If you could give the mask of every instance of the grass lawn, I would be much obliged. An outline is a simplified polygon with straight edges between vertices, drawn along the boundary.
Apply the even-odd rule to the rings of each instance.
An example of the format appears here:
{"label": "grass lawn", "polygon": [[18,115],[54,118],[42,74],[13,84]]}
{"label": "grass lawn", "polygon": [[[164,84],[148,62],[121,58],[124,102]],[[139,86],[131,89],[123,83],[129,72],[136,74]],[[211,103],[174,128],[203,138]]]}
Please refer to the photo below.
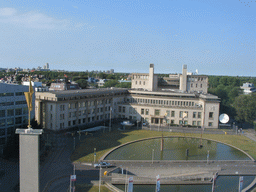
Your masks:
{"label": "grass lawn", "polygon": [[[78,192],[98,192],[99,190],[99,186],[84,184],[77,184],[76,187],[75,191]],[[111,192],[111,190],[110,190],[104,186],[102,185],[100,189],[101,192]]]}
{"label": "grass lawn", "polygon": [[[71,157],[71,161],[84,162],[93,162],[94,158],[94,148],[96,148],[96,160],[97,162],[100,158],[102,156],[111,149],[117,146],[131,141],[140,139],[145,138],[161,136],[162,132],[155,131],[141,130],[133,130],[131,131],[114,131],[105,133],[98,136],[94,136],[88,137],[80,142],[80,144],[73,153]],[[249,154],[256,160],[256,142],[255,142],[244,136],[239,135],[211,134],[203,134],[203,138],[207,139],[211,139],[223,142],[237,147],[243,150]],[[164,136],[175,136],[200,137],[200,134],[184,133],[167,132],[163,132]]]}

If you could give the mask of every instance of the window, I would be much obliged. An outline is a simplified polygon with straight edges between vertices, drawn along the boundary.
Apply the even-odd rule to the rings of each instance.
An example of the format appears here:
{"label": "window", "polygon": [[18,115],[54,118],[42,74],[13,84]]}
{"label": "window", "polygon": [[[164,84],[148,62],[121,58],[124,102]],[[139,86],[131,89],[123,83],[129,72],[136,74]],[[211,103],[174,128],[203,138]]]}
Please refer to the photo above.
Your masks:
{"label": "window", "polygon": [[133,108],[131,107],[129,107],[129,114],[133,114],[132,113]]}
{"label": "window", "polygon": [[149,115],[149,109],[146,109],[146,113],[144,114]]}
{"label": "window", "polygon": [[182,125],[183,123],[183,121],[181,120],[179,120],[179,125]]}
{"label": "window", "polygon": [[202,84],[200,84],[200,88],[202,88]]}
{"label": "window", "polygon": [[160,110],[159,109],[155,109],[155,116],[159,116],[160,114]]}
{"label": "window", "polygon": [[180,111],[179,113],[179,117],[182,118],[183,118],[183,111]]}
{"label": "window", "polygon": [[208,124],[209,127],[212,127],[213,125],[212,121],[211,123],[210,121]]}
{"label": "window", "polygon": [[54,106],[50,105],[50,111],[52,111],[53,107]]}
{"label": "window", "polygon": [[198,118],[201,118],[201,112],[198,112]]}
{"label": "window", "polygon": [[133,113],[136,114],[136,108],[134,108]]}
{"label": "window", "polygon": [[193,112],[193,118],[196,118],[196,112]]}
{"label": "window", "polygon": [[188,121],[186,119],[184,122],[184,125],[188,125]]}
{"label": "window", "polygon": [[7,121],[7,125],[14,125],[14,118],[8,118]]}
{"label": "window", "polygon": [[5,110],[0,110],[0,117],[5,117]]}
{"label": "window", "polygon": [[68,121],[68,126],[71,126],[71,121]]}
{"label": "window", "polygon": [[22,117],[16,117],[15,120],[15,124],[21,124],[22,122]]}
{"label": "window", "polygon": [[201,121],[197,121],[197,126],[201,126]]}
{"label": "window", "polygon": [[191,87],[193,87],[193,84],[191,82]]}
{"label": "window", "polygon": [[28,114],[28,108],[23,108],[23,114]]}
{"label": "window", "polygon": [[15,115],[22,115],[22,108],[18,108],[20,109],[15,109]]}
{"label": "window", "polygon": [[171,111],[171,117],[175,117],[175,111]]}
{"label": "window", "polygon": [[123,113],[125,113],[125,107],[123,107]]}
{"label": "window", "polygon": [[192,125],[195,126],[196,126],[196,121],[192,121]]}
{"label": "window", "polygon": [[51,113],[50,116],[50,120],[52,120],[53,115]]}
{"label": "window", "polygon": [[166,116],[169,117],[170,115],[170,111],[168,109],[166,112]]}
{"label": "window", "polygon": [[171,124],[174,124],[174,120],[171,120]]}
{"label": "window", "polygon": [[8,109],[7,112],[7,116],[14,116],[14,109]]}
{"label": "window", "polygon": [[213,112],[209,112],[209,118],[213,118]]}
{"label": "window", "polygon": [[143,116],[144,112],[144,109],[141,109],[141,113]]}
{"label": "window", "polygon": [[24,92],[16,92],[15,94],[16,96],[20,96],[24,95]]}
{"label": "window", "polygon": [[76,125],[76,120],[73,120],[73,125]]}
{"label": "window", "polygon": [[122,110],[122,107],[120,105],[119,107],[119,112],[123,111]]}
{"label": "window", "polygon": [[5,125],[5,119],[1,119],[0,122],[0,127],[4,127]]}

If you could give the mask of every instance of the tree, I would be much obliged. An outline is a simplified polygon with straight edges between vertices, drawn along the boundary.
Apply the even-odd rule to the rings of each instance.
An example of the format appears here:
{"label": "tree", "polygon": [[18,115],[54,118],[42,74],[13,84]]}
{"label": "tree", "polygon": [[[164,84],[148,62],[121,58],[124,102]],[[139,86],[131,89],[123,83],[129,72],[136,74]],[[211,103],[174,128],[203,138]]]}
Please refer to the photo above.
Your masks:
{"label": "tree", "polygon": [[131,88],[131,82],[123,82],[118,84],[114,87],[125,88]]}
{"label": "tree", "polygon": [[252,124],[253,122],[256,118],[256,109],[255,111],[256,105],[256,94],[253,94],[249,95],[241,95],[235,98],[234,105],[233,105],[236,111],[236,120],[240,122],[246,122]]}
{"label": "tree", "polygon": [[88,82],[84,79],[80,79],[75,82],[78,83],[79,87],[83,88],[81,89],[86,89],[88,86]]}
{"label": "tree", "polygon": [[119,84],[118,80],[107,80],[109,81],[105,82],[104,86],[105,88],[108,87],[114,87],[118,84]]}

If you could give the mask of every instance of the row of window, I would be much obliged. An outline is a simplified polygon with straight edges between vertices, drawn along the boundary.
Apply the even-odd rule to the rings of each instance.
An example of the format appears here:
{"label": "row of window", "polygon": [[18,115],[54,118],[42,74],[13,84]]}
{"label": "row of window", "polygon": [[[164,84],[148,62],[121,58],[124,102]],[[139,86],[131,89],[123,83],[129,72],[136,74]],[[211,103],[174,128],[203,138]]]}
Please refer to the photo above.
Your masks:
{"label": "row of window", "polygon": [[[111,99],[106,99],[106,100],[89,101],[80,102],[74,103],[69,103],[68,106],[69,109],[73,109],[77,108],[86,107],[88,104],[88,107],[93,106],[101,105],[104,104],[104,101],[105,101],[105,104],[109,104],[111,103]],[[59,106],[60,107],[60,111],[65,111],[65,106],[64,104]],[[50,105],[50,109],[52,112],[53,108],[53,105]]]}
{"label": "row of window", "polygon": [[[193,87],[193,83],[191,83],[191,89]],[[195,84],[196,89],[198,86],[198,84]],[[200,84],[200,88],[202,88],[202,84]]]}
{"label": "row of window", "polygon": [[187,106],[191,107],[196,106],[201,106],[200,104],[196,104],[192,101],[184,101],[164,100],[148,99],[132,98],[126,100],[129,102],[132,103],[146,104],[161,105],[178,106]]}
{"label": "row of window", "polygon": [[[94,120],[98,121],[106,119],[109,119],[110,118],[110,114],[106,114],[104,115],[99,115],[95,117],[90,117],[76,120],[68,121],[68,126],[71,127],[69,126],[74,126],[83,124],[88,123],[96,121]],[[66,128],[65,127],[65,122],[61,122],[63,123],[60,123],[60,129]],[[50,122],[50,126],[51,130],[53,128],[53,124],[51,123]],[[86,121],[87,118],[87,123]]]}
{"label": "row of window", "polygon": [[17,108],[15,109],[10,109],[4,110],[0,110],[0,119],[1,117],[5,117],[8,116],[6,117],[14,116],[15,113],[16,116],[24,114],[28,114],[28,108]]}
{"label": "row of window", "polygon": [[28,121],[27,116],[22,116],[24,117],[9,118],[4,119],[0,119],[0,127],[10,126],[15,125],[26,124]]}
{"label": "row of window", "polygon": [[25,100],[23,101],[9,102],[0,102],[0,106],[7,106],[16,105],[20,105],[27,104]]}
{"label": "row of window", "polygon": [[0,97],[11,96],[15,96],[13,95],[17,96],[21,96],[24,95],[24,92],[17,92],[13,93],[0,93]]}

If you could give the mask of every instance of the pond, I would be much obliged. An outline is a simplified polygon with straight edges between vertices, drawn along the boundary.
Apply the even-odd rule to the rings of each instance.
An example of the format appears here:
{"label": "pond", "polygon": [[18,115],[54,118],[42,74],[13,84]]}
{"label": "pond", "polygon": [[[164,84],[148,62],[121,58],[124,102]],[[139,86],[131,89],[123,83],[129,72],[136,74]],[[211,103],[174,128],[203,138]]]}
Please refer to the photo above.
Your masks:
{"label": "pond", "polygon": [[[208,152],[209,150],[209,160],[251,160],[248,156],[239,150],[227,145],[213,141],[203,139],[202,142],[203,147],[199,149],[200,139],[198,138],[176,137],[171,137],[169,138],[164,138],[164,146],[163,151],[160,150],[161,142],[161,138],[151,139],[136,142],[128,144],[117,149],[113,151],[104,158],[107,160],[151,160],[153,155],[154,160],[206,160]],[[186,151],[188,148],[188,157]]]}

